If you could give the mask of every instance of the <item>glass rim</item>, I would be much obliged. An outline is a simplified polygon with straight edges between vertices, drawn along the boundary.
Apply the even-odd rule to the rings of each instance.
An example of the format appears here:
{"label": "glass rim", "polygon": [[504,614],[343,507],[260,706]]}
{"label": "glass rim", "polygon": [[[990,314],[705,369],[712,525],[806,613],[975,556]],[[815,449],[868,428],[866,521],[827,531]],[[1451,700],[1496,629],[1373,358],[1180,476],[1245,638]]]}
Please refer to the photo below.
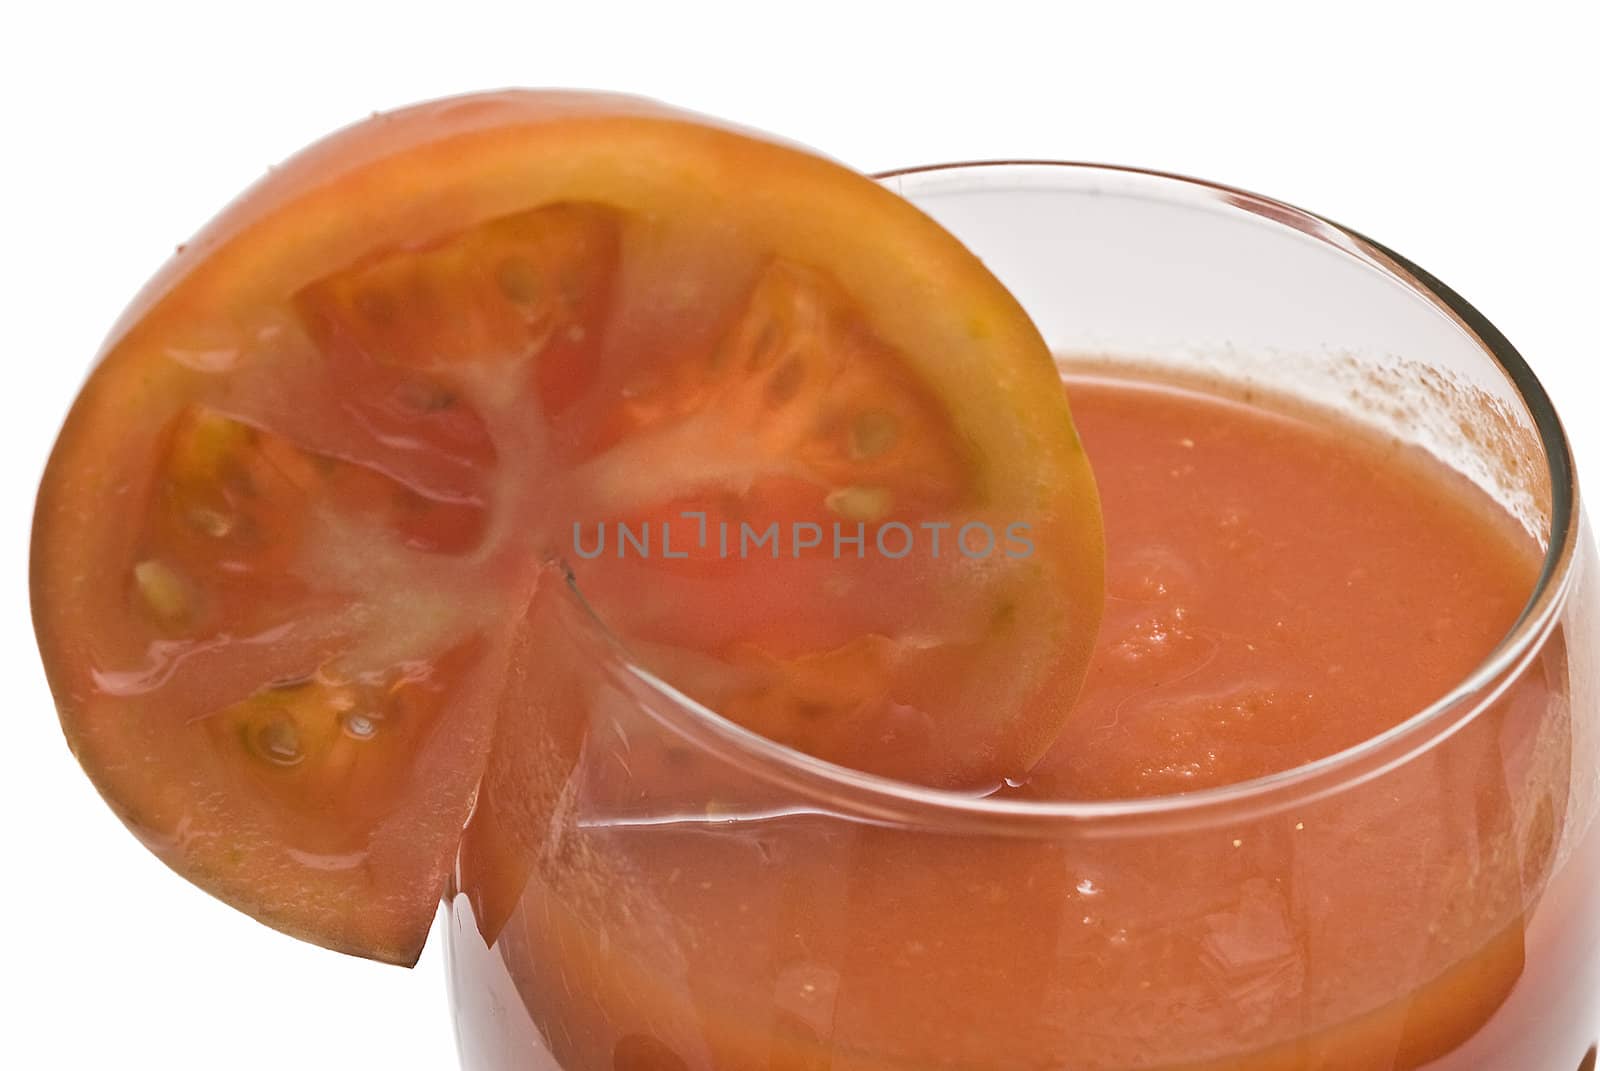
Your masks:
{"label": "glass rim", "polygon": [[641,667],[583,595],[570,569],[563,569],[566,590],[628,677],[667,703],[665,711],[649,703],[650,714],[687,741],[738,764],[760,763],[763,778],[829,802],[828,813],[842,812],[859,819],[987,832],[1037,833],[1041,825],[1078,824],[1090,829],[1163,819],[1197,821],[1222,809],[1259,813],[1291,801],[1304,803],[1375,778],[1424,752],[1493,701],[1526,668],[1556,624],[1567,597],[1578,543],[1579,493],[1568,438],[1547,392],[1519,352],[1488,319],[1439,279],[1400,254],[1354,230],[1290,204],[1235,187],[1165,171],[1090,162],[1037,159],[999,159],[912,166],[872,174],[880,184],[915,176],[950,175],[1015,179],[1021,171],[1039,171],[1041,176],[1106,175],[1149,182],[1167,193],[1162,202],[1183,205],[1182,193],[1198,201],[1219,201],[1318,239],[1385,272],[1392,280],[1423,296],[1466,331],[1507,377],[1535,424],[1552,490],[1549,538],[1538,578],[1516,621],[1491,651],[1447,693],[1382,732],[1316,760],[1258,777],[1183,793],[1093,800],[1031,800],[1001,799],[901,781],[839,765],[796,750],[735,723]]}

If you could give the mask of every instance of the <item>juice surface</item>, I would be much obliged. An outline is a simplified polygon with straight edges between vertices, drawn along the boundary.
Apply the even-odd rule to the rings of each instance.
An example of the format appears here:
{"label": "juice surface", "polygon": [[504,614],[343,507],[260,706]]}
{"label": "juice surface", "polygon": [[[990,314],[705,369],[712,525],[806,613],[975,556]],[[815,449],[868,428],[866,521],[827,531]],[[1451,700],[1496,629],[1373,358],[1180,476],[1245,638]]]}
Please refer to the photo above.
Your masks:
{"label": "juice surface", "polygon": [[1101,493],[1107,540],[1107,604],[1094,661],[1070,724],[1019,796],[1068,799],[1123,798],[1190,791],[1285,770],[1354,745],[1417,713],[1466,677],[1509,630],[1531,593],[1540,562],[1532,542],[1475,489],[1409,448],[1317,414],[1265,407],[1220,394],[1116,379],[1078,378],[1068,381],[1076,422],[1089,451]]}
{"label": "juice surface", "polygon": [[[997,836],[847,819],[822,806],[740,799],[741,772],[681,751],[641,718],[621,728],[582,704],[530,754],[528,779],[550,790],[527,809],[516,908],[482,940],[466,894],[452,905],[452,972],[468,1071],[875,1071],[940,1068],[967,1071],[1394,1071],[1405,1068],[1569,1071],[1594,1039],[1531,1024],[1600,993],[1594,970],[1600,922],[1582,907],[1600,848],[1571,803],[1585,757],[1575,757],[1564,636],[1559,629],[1495,705],[1425,757],[1293,808],[1098,835],[1067,822]],[[1107,520],[1109,593],[1105,625],[1083,697],[1056,746],[1030,777],[1000,791],[1021,798],[1100,799],[1186,791],[1258,776],[1326,755],[1394,725],[1442,695],[1485,657],[1516,620],[1538,573],[1537,549],[1488,501],[1434,462],[1332,420],[1170,386],[1088,377],[1069,380],[1076,418],[1095,465]],[[629,789],[641,769],[671,765],[683,790],[671,801]],[[500,879],[466,862],[460,887]]]}

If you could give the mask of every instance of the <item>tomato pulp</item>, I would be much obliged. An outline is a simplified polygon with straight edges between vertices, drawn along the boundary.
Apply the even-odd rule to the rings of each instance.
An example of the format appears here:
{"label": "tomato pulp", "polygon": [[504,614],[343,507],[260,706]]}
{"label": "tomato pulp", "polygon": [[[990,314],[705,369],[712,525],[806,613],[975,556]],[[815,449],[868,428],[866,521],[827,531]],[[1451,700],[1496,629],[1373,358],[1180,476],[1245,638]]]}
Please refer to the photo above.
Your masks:
{"label": "tomato pulp", "polygon": [[[626,709],[640,695],[573,672],[561,703],[501,728],[529,738],[499,750],[458,866],[450,945],[459,1034],[470,1071],[645,1069],[1080,1069],[1084,1071],[1390,1071],[1397,1068],[1571,1070],[1593,1041],[1538,1024],[1600,994],[1594,963],[1600,922],[1583,908],[1583,892],[1600,874],[1600,843],[1583,813],[1561,632],[1495,704],[1427,757],[1285,809],[1181,820],[953,827],[851,813],[848,796],[811,798],[791,783],[752,787],[753,772]],[[1335,418],[1168,383],[1089,376],[1070,381],[1075,412],[1102,488],[1108,546],[1105,622],[1082,696],[1051,754],[1002,796],[1049,801],[1129,798],[1224,785],[1312,761],[1387,729],[1447,692],[1486,656],[1517,619],[1539,572],[1538,548],[1483,495],[1441,466]]]}
{"label": "tomato pulp", "polygon": [[[645,101],[594,93],[508,91],[421,104],[338,132],[275,169],[190,241],[129,309],[69,414],[41,484],[32,545],[32,600],[41,653],[69,744],[104,797],[149,848],[185,877],[270,925],[343,952],[412,963],[427,933],[484,766],[497,709],[537,652],[510,653],[526,603],[559,558],[576,563],[592,598],[658,670],[757,731],[818,756],[929,784],[960,785],[1026,769],[1050,745],[1085,671],[1100,608],[1102,549],[1094,486],[1044,342],[1021,308],[971,253],[924,214],[869,179],[806,151]],[[826,554],[834,530],[860,547],[890,524],[1026,533],[1027,554],[918,558],[919,569],[884,569],[882,558]],[[727,562],[647,542],[688,513],[717,530],[798,531],[781,561]],[[642,540],[636,558],[586,561],[572,536],[585,525],[624,526]]]}

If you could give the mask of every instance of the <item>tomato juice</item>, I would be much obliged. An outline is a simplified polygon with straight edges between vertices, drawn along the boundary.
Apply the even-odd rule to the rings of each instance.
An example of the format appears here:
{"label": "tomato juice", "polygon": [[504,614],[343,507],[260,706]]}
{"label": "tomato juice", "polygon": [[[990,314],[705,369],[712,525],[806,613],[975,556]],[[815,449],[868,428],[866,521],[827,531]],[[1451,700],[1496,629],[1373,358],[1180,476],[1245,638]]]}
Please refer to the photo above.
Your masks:
{"label": "tomato juice", "polygon": [[[645,718],[628,719],[623,689],[573,678],[563,711],[543,710],[523,755],[524,805],[520,858],[481,850],[481,831],[469,827],[450,920],[453,983],[464,1055],[472,1071],[747,1069],[1205,1069],[1576,1068],[1592,1040],[1531,1027],[1553,1001],[1593,999],[1600,921],[1581,907],[1600,849],[1577,802],[1572,720],[1562,694],[1566,652],[1560,632],[1494,704],[1428,758],[1289,806],[1092,834],[1085,823],[951,831],[797,805],[792,787],[747,784],[719,758],[698,755]],[[998,798],[1039,802],[1125,799],[1220,787],[1310,763],[1398,725],[1467,677],[1518,619],[1540,569],[1537,543],[1480,491],[1422,452],[1326,414],[1196,386],[1095,374],[1069,380],[1073,409],[1101,486],[1108,545],[1106,614],[1084,692],[1051,751],[1029,776],[998,787]]]}

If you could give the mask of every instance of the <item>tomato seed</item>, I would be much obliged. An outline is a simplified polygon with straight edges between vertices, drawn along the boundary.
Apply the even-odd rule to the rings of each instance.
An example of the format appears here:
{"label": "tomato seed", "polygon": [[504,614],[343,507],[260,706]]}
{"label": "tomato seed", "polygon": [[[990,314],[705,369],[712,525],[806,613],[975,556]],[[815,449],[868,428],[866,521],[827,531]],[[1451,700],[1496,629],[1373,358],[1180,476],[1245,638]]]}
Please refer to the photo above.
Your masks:
{"label": "tomato seed", "polygon": [[252,743],[257,755],[277,765],[288,767],[298,765],[304,758],[298,729],[292,720],[286,716],[280,716],[256,729]]}
{"label": "tomato seed", "polygon": [[342,717],[342,727],[347,736],[360,740],[370,739],[376,734],[378,726],[376,720],[367,714],[351,711],[345,713]]}
{"label": "tomato seed", "polygon": [[496,282],[502,294],[512,302],[522,305],[533,304],[538,298],[541,289],[537,270],[527,260],[517,257],[512,257],[501,261],[496,270]]}
{"label": "tomato seed", "polygon": [[396,318],[395,300],[387,293],[381,290],[373,289],[364,292],[357,296],[354,302],[357,311],[370,322],[379,326],[386,326]]}
{"label": "tomato seed", "polygon": [[751,370],[757,370],[763,366],[779,341],[780,331],[777,324],[769,320],[763,324],[749,353],[746,366]]}
{"label": "tomato seed", "polygon": [[790,356],[767,381],[765,392],[767,402],[770,407],[780,407],[796,396],[805,379],[805,366],[798,356]]}
{"label": "tomato seed", "polygon": [[852,486],[833,490],[826,496],[825,503],[830,510],[850,520],[869,522],[880,520],[888,514],[892,505],[892,495],[887,489],[880,487]]}
{"label": "tomato seed", "polygon": [[133,573],[136,586],[147,607],[162,621],[170,623],[179,622],[188,616],[192,602],[187,582],[174,570],[162,562],[152,559],[139,562],[134,566]]}
{"label": "tomato seed", "polygon": [[856,418],[851,430],[850,453],[852,459],[863,460],[881,455],[894,444],[898,433],[897,425],[894,416],[886,411],[873,409],[862,413]]}
{"label": "tomato seed", "polygon": [[407,380],[395,387],[395,397],[402,405],[422,413],[438,412],[451,407],[456,401],[454,394],[441,385],[422,380]]}
{"label": "tomato seed", "polygon": [[234,523],[232,517],[215,510],[204,507],[195,507],[188,512],[188,520],[192,527],[213,538],[224,538],[233,531]]}

